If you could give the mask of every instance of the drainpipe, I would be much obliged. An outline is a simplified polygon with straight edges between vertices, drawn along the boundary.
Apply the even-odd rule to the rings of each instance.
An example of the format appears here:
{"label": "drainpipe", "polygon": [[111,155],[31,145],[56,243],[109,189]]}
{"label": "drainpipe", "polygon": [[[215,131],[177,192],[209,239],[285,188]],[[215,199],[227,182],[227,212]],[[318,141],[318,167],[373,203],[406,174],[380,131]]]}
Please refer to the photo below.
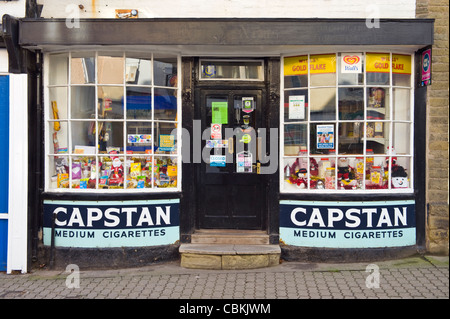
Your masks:
{"label": "drainpipe", "polygon": [[53,213],[52,219],[51,236],[51,242],[49,262],[49,266],[52,271],[54,268],[55,250],[55,229],[56,217],[56,213]]}

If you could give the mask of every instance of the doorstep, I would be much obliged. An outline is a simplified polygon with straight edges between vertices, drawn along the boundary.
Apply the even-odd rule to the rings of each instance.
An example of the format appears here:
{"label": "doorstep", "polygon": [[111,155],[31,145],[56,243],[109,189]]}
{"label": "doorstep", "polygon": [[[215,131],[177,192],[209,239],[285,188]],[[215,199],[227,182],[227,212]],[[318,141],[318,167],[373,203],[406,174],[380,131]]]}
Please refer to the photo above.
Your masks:
{"label": "doorstep", "polygon": [[279,245],[272,245],[268,244],[268,235],[261,231],[243,231],[221,230],[198,230],[192,236],[191,244],[181,244],[179,250],[181,257],[181,266],[185,268],[200,269],[251,269],[269,267],[278,265],[280,260],[281,250]]}

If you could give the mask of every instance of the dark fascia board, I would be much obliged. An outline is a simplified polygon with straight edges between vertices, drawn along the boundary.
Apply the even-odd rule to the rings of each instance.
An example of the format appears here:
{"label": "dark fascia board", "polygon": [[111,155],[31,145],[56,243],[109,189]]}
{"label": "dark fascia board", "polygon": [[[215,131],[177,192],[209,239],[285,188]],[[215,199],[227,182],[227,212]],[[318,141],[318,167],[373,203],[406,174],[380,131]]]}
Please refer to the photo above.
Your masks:
{"label": "dark fascia board", "polygon": [[78,28],[70,28],[73,21],[62,19],[25,19],[20,19],[19,38],[19,45],[27,47],[39,47],[57,45],[213,45],[217,46],[238,45],[418,45],[433,45],[433,37],[434,19],[380,19],[378,28],[369,28],[366,24],[366,19],[217,19],[158,19],[80,19]]}

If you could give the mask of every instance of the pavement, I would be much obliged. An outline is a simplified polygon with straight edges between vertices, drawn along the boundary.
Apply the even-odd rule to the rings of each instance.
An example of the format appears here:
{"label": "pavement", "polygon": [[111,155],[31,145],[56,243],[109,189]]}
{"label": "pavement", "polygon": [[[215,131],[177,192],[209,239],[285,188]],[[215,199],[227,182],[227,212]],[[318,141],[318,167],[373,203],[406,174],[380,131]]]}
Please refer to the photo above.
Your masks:
{"label": "pavement", "polygon": [[294,262],[283,262],[278,266],[249,270],[203,270],[182,268],[179,261],[160,263],[138,268],[98,270],[77,269],[77,265],[68,265],[67,269],[55,270],[37,269],[25,274],[12,274],[0,273],[0,299],[155,299],[180,300],[174,304],[173,311],[180,313],[191,311],[207,315],[208,308],[193,307],[200,301],[214,300],[224,302],[216,311],[229,314],[250,310],[223,300],[234,300],[242,303],[242,299],[263,300],[268,303],[259,310],[275,312],[274,306],[267,308],[271,300],[282,299],[449,299],[449,258],[434,256],[415,256],[409,258],[371,263],[331,264],[322,264]]}

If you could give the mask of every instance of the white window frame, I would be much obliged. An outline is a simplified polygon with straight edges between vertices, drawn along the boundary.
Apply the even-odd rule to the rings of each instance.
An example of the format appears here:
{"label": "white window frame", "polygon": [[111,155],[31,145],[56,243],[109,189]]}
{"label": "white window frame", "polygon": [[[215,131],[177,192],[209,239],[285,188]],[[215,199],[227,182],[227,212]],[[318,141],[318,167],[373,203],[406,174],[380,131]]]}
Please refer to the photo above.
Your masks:
{"label": "white window frame", "polygon": [[[414,190],[414,80],[415,71],[414,56],[411,52],[401,52],[394,50],[355,50],[350,48],[346,50],[333,51],[316,53],[314,52],[283,55],[281,58],[280,69],[281,97],[280,95],[280,133],[279,172],[280,193],[293,194],[329,193],[346,194],[382,194],[391,193],[412,194]],[[307,161],[309,166],[310,158],[325,157],[334,158],[336,164],[339,157],[364,157],[364,171],[366,168],[366,157],[389,157],[389,161],[393,157],[409,158],[410,166],[408,172],[409,184],[409,188],[392,188],[391,178],[391,165],[389,165],[388,184],[388,189],[359,189],[353,190],[339,189],[337,174],[339,174],[335,168],[335,189],[309,189],[310,171],[308,168],[307,179],[308,188],[302,189],[286,188],[285,175],[284,169],[285,167],[284,159],[291,158],[296,158],[300,156],[285,156],[284,152],[285,130],[285,124],[307,124]],[[338,153],[331,155],[310,154],[311,147],[310,134],[310,127],[311,123],[335,124],[335,149],[338,150],[339,140],[339,123],[352,121],[348,120],[339,120],[338,93],[339,88],[347,88],[363,88],[364,92],[364,119],[362,120],[364,128],[363,135],[363,154],[357,154],[339,155]],[[310,107],[305,108],[308,113],[307,117],[307,121],[295,121],[285,122],[284,117],[285,92],[291,90],[308,90],[308,103],[310,103],[310,92],[311,88],[332,88],[333,86],[336,90],[336,98],[335,102],[336,118],[332,120],[311,121],[310,114]],[[389,150],[387,154],[380,154],[370,155],[366,154],[366,137],[367,111],[367,87],[384,87],[389,89],[389,109],[390,115],[388,120],[378,120],[389,124]],[[339,85],[339,73],[337,61],[339,57],[339,53],[363,53],[364,59],[364,77],[363,84],[353,85]],[[321,55],[324,54],[335,54],[336,60],[336,83],[332,86],[311,86],[310,59],[311,55]],[[296,56],[308,56],[308,87],[285,88],[284,77],[284,58]],[[367,72],[366,67],[366,59],[367,53],[389,53],[390,57],[390,62],[389,85],[377,85],[367,84],[366,77]],[[395,55],[407,55],[411,57],[411,69],[410,86],[393,86],[392,57],[393,53]],[[410,153],[406,155],[401,155],[392,154],[393,134],[393,123],[406,123],[410,125]],[[410,121],[393,120],[393,90],[397,88],[410,89]],[[364,173],[363,185],[365,185],[366,178]]]}
{"label": "white window frame", "polygon": [[[165,193],[180,192],[182,183],[182,142],[181,135],[182,137],[181,76],[181,55],[176,53],[166,52],[160,52],[146,53],[145,55],[151,58],[152,66],[151,64],[152,80],[151,85],[131,84],[127,84],[125,79],[126,73],[126,60],[127,54],[131,55],[131,59],[135,56],[133,51],[107,51],[106,49],[98,51],[94,50],[84,51],[77,50],[72,52],[81,53],[95,53],[95,83],[83,84],[73,84],[73,86],[84,86],[95,87],[95,106],[98,101],[98,86],[122,86],[124,91],[124,115],[123,119],[107,119],[108,122],[118,122],[125,123],[123,134],[124,148],[127,146],[127,133],[126,124],[129,122],[135,122],[152,123],[152,139],[155,143],[155,122],[176,124],[177,130],[176,154],[160,154],[153,152],[147,155],[142,154],[138,156],[152,156],[152,163],[155,163],[155,158],[166,157],[176,158],[177,162],[177,182],[176,187],[158,187],[154,186],[154,173],[153,168],[151,179],[152,183],[152,187],[146,188],[126,188],[127,174],[127,170],[124,168],[124,188],[116,189],[99,189],[99,174],[96,175],[96,189],[84,189],[72,188],[72,174],[69,172],[69,188],[52,188],[50,184],[53,172],[50,172],[49,160],[55,156],[68,156],[69,160],[69,169],[72,165],[72,158],[81,155],[72,153],[73,149],[71,134],[71,123],[78,120],[70,118],[71,98],[71,62],[72,51],[66,52],[49,52],[44,54],[44,79],[43,83],[44,89],[44,166],[45,192],[58,193],[98,193],[105,194],[118,193],[122,194],[127,193]],[[155,89],[169,87],[155,85],[154,78],[154,61],[161,55],[173,56],[177,61],[177,86],[169,88],[177,91],[177,116],[175,121],[167,120],[154,120],[154,93]],[[51,108],[49,89],[53,87],[67,87],[67,119],[62,119],[58,122],[64,121],[68,123],[67,127],[68,133],[68,154],[55,154],[52,150],[50,135],[50,125],[58,121],[53,119]],[[140,120],[127,120],[126,110],[127,105],[126,96],[126,89],[133,86],[138,87],[146,87],[151,88],[152,110],[152,119]],[[98,78],[97,73],[99,52],[100,55],[121,53],[124,60],[124,65],[123,80],[122,84],[104,84],[98,83]],[[67,84],[49,85],[49,68],[50,56],[53,54],[68,54],[68,65]],[[95,158],[98,164],[100,157],[111,156],[107,154],[100,154],[97,149],[94,155],[87,155]],[[95,123],[97,129],[99,121],[106,121],[97,117],[98,108],[95,107],[96,116]],[[126,154],[124,149],[124,153],[117,156],[124,158],[131,156]],[[98,134],[95,134],[95,145],[98,145]]]}

